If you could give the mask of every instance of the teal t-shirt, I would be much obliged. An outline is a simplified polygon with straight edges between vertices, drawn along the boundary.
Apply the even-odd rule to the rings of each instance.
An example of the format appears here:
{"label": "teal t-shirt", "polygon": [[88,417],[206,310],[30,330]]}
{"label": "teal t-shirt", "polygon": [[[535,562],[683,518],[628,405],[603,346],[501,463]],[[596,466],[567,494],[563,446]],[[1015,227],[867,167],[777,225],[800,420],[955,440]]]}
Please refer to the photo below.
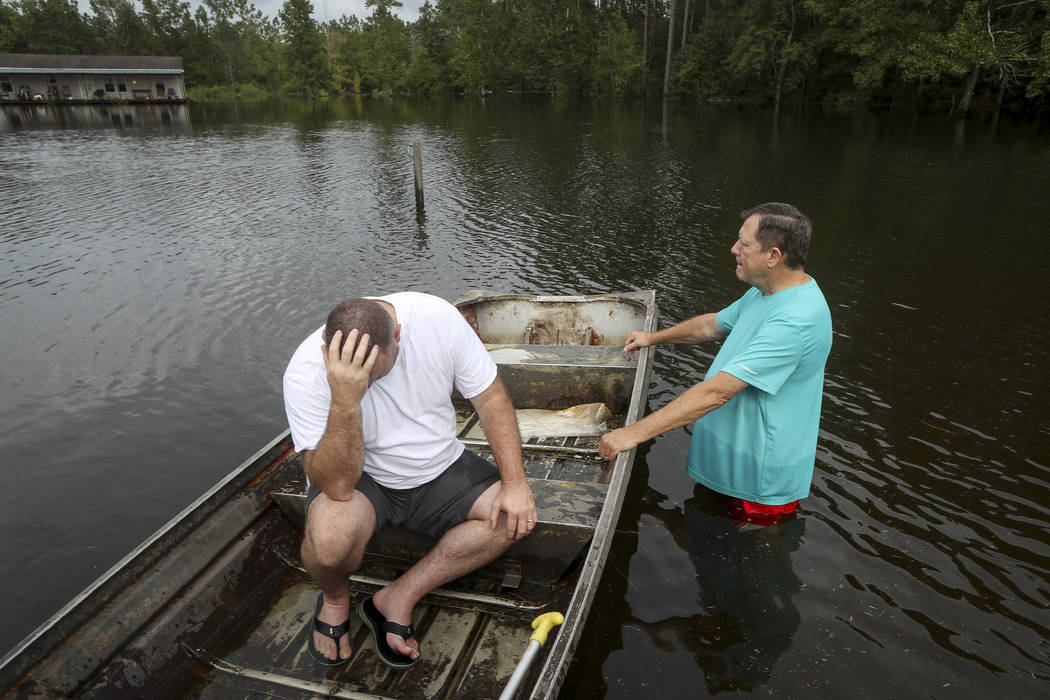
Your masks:
{"label": "teal t-shirt", "polygon": [[808,496],[814,467],[825,367],[832,343],[831,312],[815,280],[764,297],[755,287],[717,315],[718,326],[729,333],[704,379],[725,371],[750,385],[721,407],[695,421],[687,466],[689,475],[711,489],[724,494],[769,505],[782,505]]}

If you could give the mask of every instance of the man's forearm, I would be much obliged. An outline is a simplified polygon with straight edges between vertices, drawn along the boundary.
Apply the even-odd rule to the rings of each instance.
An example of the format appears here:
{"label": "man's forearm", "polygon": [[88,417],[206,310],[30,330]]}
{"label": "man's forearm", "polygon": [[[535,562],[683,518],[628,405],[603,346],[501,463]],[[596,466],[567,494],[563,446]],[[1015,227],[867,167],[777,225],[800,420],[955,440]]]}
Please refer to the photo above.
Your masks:
{"label": "man's forearm", "polygon": [[305,468],[310,481],[329,498],[342,501],[349,500],[363,471],[364,454],[361,411],[360,406],[344,407],[334,404],[330,410],[325,432],[316,449],[305,455]]}
{"label": "man's forearm", "polygon": [[517,425],[515,410],[501,382],[497,377],[491,386],[474,399],[473,403],[481,421],[484,432],[494,455],[500,472],[501,480],[505,483],[523,482],[525,478],[520,435]]}
{"label": "man's forearm", "polygon": [[668,431],[691,423],[724,405],[747,386],[743,381],[726,373],[720,372],[714,378],[699,383],[666,405],[625,429],[630,432],[636,443],[644,442]]}
{"label": "man's forearm", "polygon": [[717,323],[717,314],[709,313],[689,319],[669,328],[654,332],[650,337],[651,344],[668,344],[704,342],[719,339],[725,335]]}
{"label": "man's forearm", "polygon": [[532,531],[538,518],[534,496],[526,480],[522,456],[521,443],[514,407],[498,376],[488,389],[472,399],[500,471],[501,485],[493,501],[488,516],[490,528],[497,528],[501,517],[505,516],[507,539],[519,539]]}

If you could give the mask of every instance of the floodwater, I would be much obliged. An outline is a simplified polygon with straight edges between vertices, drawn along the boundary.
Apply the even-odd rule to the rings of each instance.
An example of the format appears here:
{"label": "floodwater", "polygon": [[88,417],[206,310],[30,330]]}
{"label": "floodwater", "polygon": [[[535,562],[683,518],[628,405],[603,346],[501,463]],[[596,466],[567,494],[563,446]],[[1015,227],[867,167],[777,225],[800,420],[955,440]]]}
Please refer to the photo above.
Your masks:
{"label": "floodwater", "polygon": [[[774,527],[737,530],[711,494],[695,488],[683,469],[690,434],[681,428],[642,447],[591,620],[565,686],[564,697],[623,698],[758,694],[779,697],[1037,697],[1050,691],[1050,394],[1047,194],[1050,190],[1050,125],[1033,120],[957,125],[943,117],[885,113],[768,112],[496,97],[485,100],[219,103],[157,108],[0,108],[0,480],[0,650],[14,645],[112,564],[285,427],[279,379],[292,351],[342,297],[410,289],[452,298],[472,288],[545,293],[587,293],[654,288],[665,324],[725,306],[742,293],[729,252],[744,208],[769,199],[792,202],[812,216],[816,230],[808,264],[831,305],[835,329],[813,487],[798,518]],[[649,405],[658,408],[703,375],[715,346],[667,346],[657,352]],[[415,215],[409,145],[422,142],[426,211]]]}

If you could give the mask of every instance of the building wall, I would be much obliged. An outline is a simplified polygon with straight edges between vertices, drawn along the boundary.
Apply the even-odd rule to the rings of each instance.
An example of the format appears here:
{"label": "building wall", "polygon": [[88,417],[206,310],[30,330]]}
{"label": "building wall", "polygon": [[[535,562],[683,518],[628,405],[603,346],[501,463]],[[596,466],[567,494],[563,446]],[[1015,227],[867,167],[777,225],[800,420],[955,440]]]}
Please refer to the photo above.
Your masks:
{"label": "building wall", "polygon": [[94,100],[96,91],[101,91],[100,98],[111,100],[150,100],[185,99],[184,83],[181,75],[166,74],[162,75],[138,74],[115,75],[93,74],[67,74],[57,73],[50,75],[11,72],[0,75],[0,101],[20,101],[24,88],[30,101],[54,99],[58,101],[67,100]]}

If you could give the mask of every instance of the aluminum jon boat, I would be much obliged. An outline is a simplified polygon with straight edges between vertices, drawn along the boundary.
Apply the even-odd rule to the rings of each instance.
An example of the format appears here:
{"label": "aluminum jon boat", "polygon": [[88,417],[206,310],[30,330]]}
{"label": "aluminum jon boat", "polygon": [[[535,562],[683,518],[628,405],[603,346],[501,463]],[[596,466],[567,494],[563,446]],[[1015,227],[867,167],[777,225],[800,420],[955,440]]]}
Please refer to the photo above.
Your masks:
{"label": "aluminum jon boat", "polygon": [[[430,594],[416,608],[413,622],[421,645],[421,660],[408,671],[394,672],[379,662],[369,629],[351,615],[352,660],[336,668],[319,666],[307,653],[306,638],[317,590],[299,561],[305,482],[300,455],[294,453],[287,431],[265,446],[96,581],[0,660],[0,698],[114,697],[241,698],[496,698],[502,693],[524,651],[535,616],[557,610],[565,619],[532,661],[514,698],[556,698],[581,636],[609,550],[635,453],[621,453],[611,464],[597,458],[598,436],[529,437],[523,445],[527,474],[537,502],[539,521],[537,529],[491,565]],[[644,410],[653,358],[651,347],[629,355],[621,350],[628,333],[638,329],[654,331],[657,319],[654,291],[589,296],[538,296],[473,292],[455,303],[486,344],[517,409],[559,410],[593,402],[607,406],[606,430],[635,422]],[[403,572],[434,543],[427,537],[397,529],[385,531],[370,544],[364,567],[349,579],[354,604]],[[470,403],[454,396],[462,441],[472,450],[492,459]]]}

